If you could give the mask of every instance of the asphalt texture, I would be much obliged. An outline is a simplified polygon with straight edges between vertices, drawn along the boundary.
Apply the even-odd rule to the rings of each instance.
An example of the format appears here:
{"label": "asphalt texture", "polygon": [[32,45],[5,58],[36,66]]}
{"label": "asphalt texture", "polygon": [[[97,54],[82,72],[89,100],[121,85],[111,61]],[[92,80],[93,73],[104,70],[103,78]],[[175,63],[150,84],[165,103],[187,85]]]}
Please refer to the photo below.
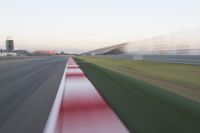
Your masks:
{"label": "asphalt texture", "polygon": [[45,57],[41,58],[24,60],[16,60],[0,61],[0,133],[42,133],[49,115],[52,106],[60,83],[66,62],[67,58],[65,57]]}

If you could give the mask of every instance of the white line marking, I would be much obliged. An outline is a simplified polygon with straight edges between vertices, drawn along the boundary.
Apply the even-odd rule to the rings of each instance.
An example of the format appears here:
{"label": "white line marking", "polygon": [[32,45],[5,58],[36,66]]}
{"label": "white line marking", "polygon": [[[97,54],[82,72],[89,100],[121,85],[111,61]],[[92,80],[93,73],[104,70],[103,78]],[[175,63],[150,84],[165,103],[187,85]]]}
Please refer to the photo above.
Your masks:
{"label": "white line marking", "polygon": [[54,102],[49,116],[45,127],[43,133],[55,133],[56,131],[57,124],[58,120],[59,113],[62,100],[63,92],[64,92],[65,84],[66,76],[67,68],[65,65],[65,68],[62,78],[60,85],[58,89],[58,91]]}

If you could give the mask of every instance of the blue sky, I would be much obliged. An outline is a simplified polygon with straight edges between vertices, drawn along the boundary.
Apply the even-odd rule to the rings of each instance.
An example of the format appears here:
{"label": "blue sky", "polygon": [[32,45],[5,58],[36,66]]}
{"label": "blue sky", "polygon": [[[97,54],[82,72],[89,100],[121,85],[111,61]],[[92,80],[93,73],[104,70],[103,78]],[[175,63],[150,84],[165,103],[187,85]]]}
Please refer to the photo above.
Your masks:
{"label": "blue sky", "polygon": [[68,0],[0,0],[0,48],[4,48],[4,42],[7,36],[10,36],[14,38],[16,47],[18,49],[27,49],[31,50],[38,49],[48,49],[63,50],[71,52],[76,51],[85,51],[101,47],[125,42],[167,33],[193,28],[200,27],[200,0],[142,0]]}

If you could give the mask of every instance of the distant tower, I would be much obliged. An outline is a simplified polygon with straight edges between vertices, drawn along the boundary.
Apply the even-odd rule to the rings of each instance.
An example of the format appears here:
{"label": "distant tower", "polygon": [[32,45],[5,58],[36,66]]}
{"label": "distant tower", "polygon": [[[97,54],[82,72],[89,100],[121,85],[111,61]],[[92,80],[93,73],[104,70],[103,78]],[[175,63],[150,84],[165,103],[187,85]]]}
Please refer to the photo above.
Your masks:
{"label": "distant tower", "polygon": [[7,37],[6,44],[6,51],[9,52],[13,52],[14,50],[14,41],[9,37]]}

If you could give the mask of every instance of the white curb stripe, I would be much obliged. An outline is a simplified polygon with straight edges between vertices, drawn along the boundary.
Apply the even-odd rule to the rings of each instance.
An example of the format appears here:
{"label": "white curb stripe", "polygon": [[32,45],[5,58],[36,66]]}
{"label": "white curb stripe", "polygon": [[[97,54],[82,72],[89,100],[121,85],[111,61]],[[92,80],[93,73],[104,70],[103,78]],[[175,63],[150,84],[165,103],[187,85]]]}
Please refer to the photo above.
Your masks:
{"label": "white curb stripe", "polygon": [[66,68],[67,64],[65,67],[65,68],[62,78],[57,94],[54,102],[49,116],[45,127],[43,133],[55,133],[56,131],[58,119],[60,109],[62,100],[62,98],[65,86],[66,77],[67,67]]}

